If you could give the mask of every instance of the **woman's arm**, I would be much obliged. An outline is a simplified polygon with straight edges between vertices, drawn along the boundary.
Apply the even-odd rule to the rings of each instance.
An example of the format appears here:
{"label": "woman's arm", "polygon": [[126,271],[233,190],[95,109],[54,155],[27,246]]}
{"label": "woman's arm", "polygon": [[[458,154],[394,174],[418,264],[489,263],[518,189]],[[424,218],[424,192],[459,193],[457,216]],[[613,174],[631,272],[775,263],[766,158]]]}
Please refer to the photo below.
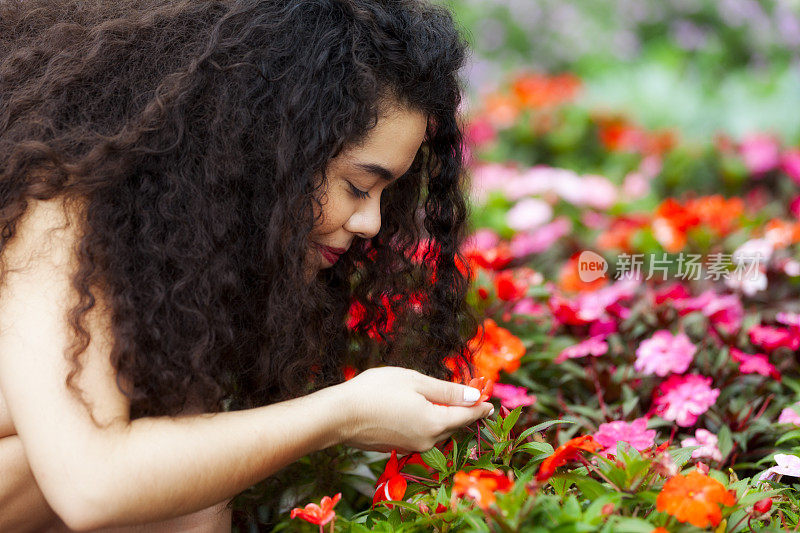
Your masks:
{"label": "woman's arm", "polygon": [[22,443],[17,435],[0,438],[0,471],[3,475],[0,479],[0,531],[10,531],[21,533],[40,531],[46,526],[56,520],[57,516],[48,504],[41,491],[36,483],[27,461]]}
{"label": "woman's arm", "polygon": [[[200,510],[232,496],[310,452],[344,441],[355,445],[414,450],[427,449],[462,426],[488,414],[489,403],[470,408],[438,406],[430,402],[467,405],[460,397],[466,387],[429,378],[405,369],[384,368],[366,372],[345,383],[303,397],[245,411],[169,418],[145,418],[129,422],[120,409],[101,413],[105,428],[95,427],[85,407],[67,390],[64,381],[70,367],[63,355],[72,337],[65,316],[73,301],[69,275],[75,267],[71,249],[76,240],[73,228],[65,228],[57,207],[38,205],[18,227],[19,236],[3,253],[9,264],[0,300],[0,385],[34,476],[48,503],[70,528],[79,530],[152,522]],[[83,358],[88,370],[78,383],[92,391],[91,399],[119,393],[107,365],[110,341],[107,336],[91,328],[92,341]]]}

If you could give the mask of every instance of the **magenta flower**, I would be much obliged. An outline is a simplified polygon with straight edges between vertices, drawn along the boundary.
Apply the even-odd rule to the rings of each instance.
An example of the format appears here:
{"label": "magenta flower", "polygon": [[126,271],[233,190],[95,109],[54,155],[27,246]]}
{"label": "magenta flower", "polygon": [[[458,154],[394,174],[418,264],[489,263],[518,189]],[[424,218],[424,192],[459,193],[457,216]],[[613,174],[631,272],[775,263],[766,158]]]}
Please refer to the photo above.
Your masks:
{"label": "magenta flower", "polygon": [[769,362],[768,357],[764,354],[748,354],[734,347],[730,347],[730,353],[731,359],[736,362],[740,363],[739,371],[744,374],[753,373],[757,373],[761,375],[771,377],[779,381],[781,380],[781,376],[776,367]]}
{"label": "magenta flower", "polygon": [[747,169],[757,177],[776,168],[780,163],[780,147],[776,140],[770,136],[761,134],[752,134],[743,139],[740,148],[740,154]]}
{"label": "magenta flower", "polygon": [[598,430],[593,436],[595,440],[606,448],[601,452],[604,454],[617,454],[617,442],[624,442],[629,444],[639,452],[653,446],[656,433],[656,430],[646,430],[647,418],[642,417],[637,419],[630,423],[623,421],[616,421],[600,424]]}
{"label": "magenta flower", "polygon": [[698,417],[707,411],[715,402],[720,393],[719,389],[711,388],[711,378],[692,374],[684,376],[678,375],[671,375],[668,379],[661,383],[654,393],[653,408],[656,414],[667,420],[674,420],[679,426],[686,427],[694,425]]}
{"label": "magenta flower", "polygon": [[636,360],[634,364],[634,369],[645,374],[655,374],[663,377],[670,373],[682,373],[686,371],[693,360],[694,354],[698,351],[696,347],[683,332],[674,335],[667,330],[660,330],[655,332],[651,338],[641,342],[636,351]]}
{"label": "magenta flower", "polygon": [[510,410],[520,406],[529,406],[536,402],[536,396],[528,393],[528,388],[500,383],[495,383],[493,389],[492,396],[500,399],[501,405]]}
{"label": "magenta flower", "polygon": [[665,299],[671,299],[675,300],[674,306],[681,316],[694,311],[699,311],[709,319],[711,323],[727,334],[735,333],[741,326],[744,315],[744,310],[739,296],[735,294],[720,295],[710,289],[705,291],[696,297],[686,298],[682,297],[682,291],[673,291],[673,294],[667,295]]}
{"label": "magenta flower", "polygon": [[718,437],[706,429],[699,428],[695,432],[695,438],[690,438],[682,439],[681,443],[681,447],[700,446],[692,452],[692,459],[706,459],[716,461],[722,461],[722,455],[718,447]]}
{"label": "magenta flower", "polygon": [[759,346],[768,351],[772,351],[780,347],[787,347],[791,350],[796,350],[800,348],[800,334],[796,331],[771,326],[755,325],[749,331],[750,340],[753,345]]}
{"label": "magenta flower", "polygon": [[798,184],[800,185],[800,149],[792,149],[784,152],[781,157],[781,169],[788,175]]}
{"label": "magenta flower", "polygon": [[780,414],[777,422],[780,424],[791,424],[800,426],[800,413],[797,412],[800,411],[800,401],[788,407],[783,409]]}
{"label": "magenta flower", "polygon": [[590,355],[596,357],[607,353],[608,349],[608,345],[603,336],[595,336],[585,340],[575,345],[570,346],[562,350],[554,361],[556,363],[560,363],[568,359],[579,358],[585,357]]}

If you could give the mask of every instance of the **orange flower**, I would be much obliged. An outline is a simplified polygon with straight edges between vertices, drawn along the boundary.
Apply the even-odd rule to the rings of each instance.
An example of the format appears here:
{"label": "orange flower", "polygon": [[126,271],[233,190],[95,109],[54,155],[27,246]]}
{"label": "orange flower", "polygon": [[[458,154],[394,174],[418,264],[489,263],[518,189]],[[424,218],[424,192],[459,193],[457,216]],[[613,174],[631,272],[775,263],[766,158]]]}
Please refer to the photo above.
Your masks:
{"label": "orange flower", "polygon": [[478,376],[496,382],[499,378],[499,371],[503,370],[510,373],[519,368],[520,360],[526,351],[522,341],[506,329],[498,326],[492,319],[486,318],[475,337],[468,342],[468,347],[473,354],[473,360]]}
{"label": "orange flower", "polygon": [[738,227],[738,220],[744,212],[744,204],[741,198],[736,198],[726,199],[721,195],[718,194],[692,199],[686,202],[686,209],[690,212],[697,218],[699,223],[714,230],[718,236],[723,236],[728,234]]}
{"label": "orange flower", "polygon": [[633,215],[627,215],[615,219],[606,230],[599,235],[596,241],[597,247],[602,250],[617,249],[629,254],[633,251],[631,241],[634,235],[641,227],[646,226],[649,222],[649,217]]}
{"label": "orange flower", "polygon": [[591,435],[587,435],[574,438],[555,449],[554,453],[543,461],[536,476],[537,481],[546,481],[555,473],[555,469],[567,463],[578,459],[582,451],[595,452],[603,448],[603,446],[596,442]]}
{"label": "orange flower", "polygon": [[723,484],[716,480],[693,470],[686,476],[679,474],[668,479],[658,496],[656,502],[656,507],[659,512],[665,512],[676,517],[679,522],[688,522],[700,528],[706,528],[710,524],[714,526],[718,525],[722,518],[719,503],[730,507],[736,503],[735,492],[731,490],[727,490]]}
{"label": "orange flower", "polygon": [[336,517],[333,508],[341,498],[341,493],[337,493],[333,498],[326,496],[323,497],[320,505],[312,503],[307,504],[304,508],[295,508],[291,510],[290,517],[292,519],[298,517],[313,524],[323,526]]}
{"label": "orange flower", "polygon": [[493,390],[494,384],[493,380],[488,380],[484,377],[478,377],[470,380],[468,386],[475,388],[481,391],[481,394],[479,398],[472,406],[475,406],[483,402],[488,400],[491,396]]}
{"label": "orange flower", "polygon": [[513,83],[511,88],[513,93],[520,105],[529,108],[538,108],[558,105],[574,99],[581,85],[580,80],[570,73],[552,76],[530,73],[519,76]]}
{"label": "orange flower", "polygon": [[484,115],[495,128],[507,128],[514,124],[520,113],[519,103],[511,96],[499,93],[493,93],[484,97]]}
{"label": "orange flower", "polygon": [[794,223],[775,218],[767,222],[764,229],[764,235],[776,248],[781,249],[800,241],[800,222]]}
{"label": "orange flower", "polygon": [[601,277],[587,283],[581,279],[579,272],[579,259],[580,253],[575,253],[563,264],[559,272],[558,286],[562,291],[571,292],[585,292],[597,290],[607,284],[608,279],[606,274]]}
{"label": "orange flower", "polygon": [[666,528],[662,527],[658,527],[654,529],[653,530],[651,533],[669,533],[669,532]]}
{"label": "orange flower", "polygon": [[461,471],[457,472],[454,476],[454,481],[452,491],[453,498],[467,496],[474,500],[482,509],[486,509],[496,501],[495,491],[508,492],[513,486],[513,482],[499,470],[474,469],[469,472]]}

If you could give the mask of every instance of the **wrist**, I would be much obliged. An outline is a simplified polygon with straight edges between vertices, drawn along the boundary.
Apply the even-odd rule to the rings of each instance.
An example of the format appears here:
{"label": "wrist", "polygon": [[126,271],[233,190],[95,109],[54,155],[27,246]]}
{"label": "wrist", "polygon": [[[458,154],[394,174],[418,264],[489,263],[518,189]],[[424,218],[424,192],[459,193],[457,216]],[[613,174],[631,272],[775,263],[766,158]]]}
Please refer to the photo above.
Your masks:
{"label": "wrist", "polygon": [[320,405],[320,412],[325,420],[324,424],[325,430],[322,436],[322,449],[340,444],[349,440],[351,403],[348,398],[346,383],[336,385],[324,388],[314,393],[314,395],[319,395]]}

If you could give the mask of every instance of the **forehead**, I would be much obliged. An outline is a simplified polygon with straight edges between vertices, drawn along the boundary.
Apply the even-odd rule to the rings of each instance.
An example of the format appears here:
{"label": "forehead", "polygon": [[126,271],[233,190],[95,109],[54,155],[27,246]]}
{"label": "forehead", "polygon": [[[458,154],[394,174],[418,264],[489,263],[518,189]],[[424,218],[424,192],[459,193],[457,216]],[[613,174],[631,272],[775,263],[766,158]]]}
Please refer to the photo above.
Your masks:
{"label": "forehead", "polygon": [[332,170],[348,169],[366,173],[380,174],[380,167],[390,171],[392,177],[397,177],[403,174],[411,165],[425,136],[427,125],[427,117],[418,111],[405,109],[394,109],[379,118],[377,124],[360,143],[347,147],[335,158],[330,161]]}

